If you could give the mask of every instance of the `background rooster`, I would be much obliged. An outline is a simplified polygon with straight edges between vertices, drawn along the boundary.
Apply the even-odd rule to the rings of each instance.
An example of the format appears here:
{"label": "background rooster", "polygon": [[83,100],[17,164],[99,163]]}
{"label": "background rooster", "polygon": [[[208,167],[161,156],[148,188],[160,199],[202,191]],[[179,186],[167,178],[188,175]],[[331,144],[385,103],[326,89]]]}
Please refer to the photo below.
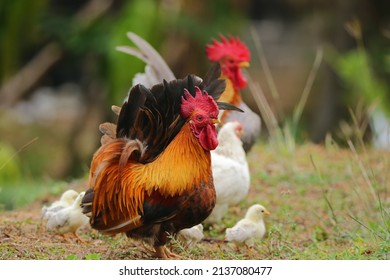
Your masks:
{"label": "background rooster", "polygon": [[116,136],[106,140],[102,146],[95,153],[91,163],[89,187],[82,202],[83,212],[90,216],[90,225],[103,233],[112,234],[123,232],[129,237],[141,239],[154,246],[156,257],[169,258],[173,256],[164,246],[168,240],[168,236],[173,235],[182,229],[189,228],[202,222],[211,212],[215,204],[215,192],[212,175],[210,150],[215,149],[218,143],[215,125],[220,109],[233,109],[235,107],[216,101],[225,88],[225,82],[219,79],[220,69],[217,63],[209,72],[203,80],[193,75],[183,79],[158,84],[149,89],[141,85],[134,86],[131,90],[127,101],[123,104],[116,126]]}
{"label": "background rooster", "polygon": [[242,72],[242,67],[249,67],[250,56],[250,52],[244,43],[237,38],[230,37],[227,39],[221,35],[221,42],[214,39],[212,40],[212,44],[206,46],[206,53],[210,61],[220,63],[222,71],[222,78],[225,78],[227,83],[225,92],[221,96],[220,101],[226,102],[234,105],[243,110],[245,112],[238,114],[232,111],[230,112],[226,111],[222,113],[221,120],[222,125],[227,122],[236,120],[241,122],[243,124],[244,132],[243,137],[242,135],[243,146],[246,152],[249,151],[259,136],[261,131],[261,118],[249,108],[242,99],[240,90],[246,87],[247,82]]}

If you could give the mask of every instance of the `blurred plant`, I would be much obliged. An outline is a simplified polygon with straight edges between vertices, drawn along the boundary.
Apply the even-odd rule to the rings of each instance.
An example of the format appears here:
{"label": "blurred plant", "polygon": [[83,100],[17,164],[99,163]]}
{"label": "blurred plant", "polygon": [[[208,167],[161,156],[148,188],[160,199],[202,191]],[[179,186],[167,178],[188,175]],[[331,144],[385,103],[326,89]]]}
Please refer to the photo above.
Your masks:
{"label": "blurred plant", "polygon": [[20,149],[16,151],[8,144],[4,143],[0,143],[0,209],[4,209],[8,210],[25,205],[26,203],[30,203],[36,199],[40,195],[42,195],[43,191],[48,188],[47,185],[42,184],[42,182],[36,183],[38,182],[32,183],[22,168],[21,162],[19,158],[20,153],[31,144],[37,140],[36,138],[23,145]]}
{"label": "blurred plant", "polygon": [[334,57],[335,68],[338,73],[345,83],[348,91],[358,100],[363,100],[368,105],[376,104],[390,116],[390,112],[387,104],[386,88],[383,82],[374,74],[372,64],[371,66],[369,55],[364,49],[354,49],[345,54]]}
{"label": "blurred plant", "polygon": [[156,45],[161,39],[161,32],[156,32],[162,30],[161,21],[161,14],[159,14],[159,6],[156,0],[136,0],[125,2],[120,12],[116,18],[111,20],[107,52],[108,65],[107,74],[109,86],[108,100],[109,104],[121,104],[126,96],[132,84],[132,77],[138,72],[143,72],[144,64],[139,59],[128,56],[116,51],[115,47],[119,45],[127,45],[129,42],[125,34],[129,31],[135,32],[153,45],[158,49]]}
{"label": "blurred plant", "polygon": [[[301,136],[299,133],[301,126],[301,121],[303,112],[323,58],[323,52],[322,48],[318,48],[316,54],[312,67],[310,71],[305,85],[298,103],[294,109],[291,116],[285,116],[284,113],[279,110],[275,112],[272,110],[269,103],[265,97],[264,93],[259,83],[257,83],[251,78],[249,82],[249,86],[253,95],[255,101],[262,115],[266,127],[271,137],[271,143],[275,144],[278,149],[282,149],[291,155],[295,150],[297,142]],[[255,43],[257,54],[266,77],[267,82],[271,91],[271,96],[276,107],[280,109],[280,95],[278,92],[265,55],[263,51],[260,39],[253,27],[251,30],[252,37]],[[278,123],[280,119],[282,123]]]}
{"label": "blurred plant", "polygon": [[31,55],[31,49],[35,49],[40,42],[41,38],[41,34],[40,32],[42,16],[47,12],[47,0],[28,1],[22,0],[16,0],[12,1],[1,1],[0,6],[0,83],[11,76],[13,74],[22,66],[26,56]]}
{"label": "blurred plant", "polygon": [[[87,171],[92,150],[99,145],[100,136],[97,127],[100,122],[116,116],[110,112],[110,106],[122,102],[132,84],[134,74],[144,70],[144,64],[137,59],[125,55],[115,50],[116,46],[130,43],[125,35],[129,31],[135,32],[150,42],[164,57],[174,56],[172,68],[180,64],[182,72],[175,73],[179,77],[188,74],[188,69],[200,74],[204,73],[208,67],[203,46],[219,33],[236,35],[242,30],[248,1],[208,1],[124,0],[54,1],[40,0],[34,1],[16,0],[0,2],[0,109],[5,111],[22,100],[28,102],[39,87],[59,88],[65,83],[71,83],[79,86],[83,109],[77,121],[61,122],[52,127],[41,128],[41,123],[23,124],[10,115],[0,128],[0,132],[7,132],[1,141],[12,146],[38,135],[40,136],[40,144],[29,150],[20,160],[23,172],[29,174],[29,179],[47,176],[63,180],[81,176]],[[65,125],[66,129],[57,130],[57,127]],[[53,96],[59,91],[53,90]],[[54,158],[58,164],[52,164]]]}
{"label": "blurred plant", "polygon": [[[9,145],[5,143],[0,143],[0,188],[4,187],[5,184],[11,182],[15,182],[19,180],[20,180],[21,174],[20,165],[19,165],[16,151]],[[1,195],[1,191],[0,189],[0,193]]]}
{"label": "blurred plant", "polygon": [[378,110],[383,113],[389,118],[390,116],[390,99],[388,93],[390,88],[380,79],[378,74],[374,71],[372,54],[370,54],[364,46],[363,39],[362,29],[358,18],[346,23],[345,28],[350,35],[356,40],[356,48],[342,54],[330,50],[328,58],[331,65],[344,83],[347,94],[347,100],[344,100],[349,106],[350,115],[352,122],[344,121],[340,121],[340,129],[341,133],[346,140],[351,140],[358,143],[364,148],[365,137],[369,124],[369,119],[373,112]]}

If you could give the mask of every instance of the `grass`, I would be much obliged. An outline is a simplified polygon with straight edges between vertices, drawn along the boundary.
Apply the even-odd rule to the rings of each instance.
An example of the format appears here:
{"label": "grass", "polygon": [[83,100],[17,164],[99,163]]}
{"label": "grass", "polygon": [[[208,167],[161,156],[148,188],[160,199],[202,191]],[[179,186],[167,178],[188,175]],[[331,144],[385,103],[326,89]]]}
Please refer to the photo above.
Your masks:
{"label": "grass", "polygon": [[16,209],[32,203],[43,196],[48,195],[58,196],[62,193],[64,189],[68,188],[68,182],[57,182],[49,180],[36,181],[32,180],[22,180],[22,179],[7,183],[3,183],[0,188],[0,209],[9,210]]}
{"label": "grass", "polygon": [[[176,241],[171,242],[171,248],[185,259],[285,259],[293,260],[314,259],[370,260],[375,259],[386,260],[390,259],[390,211],[389,184],[390,152],[367,149],[362,151],[334,146],[321,146],[308,143],[296,146],[294,153],[279,153],[276,146],[259,142],[248,155],[248,159],[252,176],[250,193],[247,199],[238,206],[231,208],[221,223],[213,227],[206,227],[205,235],[219,240],[223,238],[225,228],[230,226],[243,217],[247,208],[254,203],[263,204],[272,214],[266,217],[267,237],[257,241],[255,247],[250,251],[243,249],[237,250],[232,244],[220,242],[201,242],[189,248],[184,247]],[[41,203],[33,203],[24,208],[0,213],[0,259],[144,259],[150,257],[138,241],[128,240],[123,234],[113,237],[103,236],[94,231],[86,230],[81,233],[84,243],[79,243],[74,240],[64,240],[45,231],[39,216]]]}
{"label": "grass", "polygon": [[325,259],[340,258],[365,259],[370,258],[389,259],[388,251],[390,243],[388,184],[389,176],[386,171],[389,166],[389,162],[386,158],[386,152],[380,151],[371,151],[365,154],[359,154],[355,151],[344,149],[334,148],[330,150],[323,147],[308,144],[298,147],[293,156],[288,158],[284,156],[275,157],[273,149],[267,146],[260,146],[262,157],[269,157],[271,161],[261,168],[260,176],[254,177],[254,183],[267,199],[267,207],[274,214],[269,229],[268,244],[272,254],[282,258],[293,259]]}

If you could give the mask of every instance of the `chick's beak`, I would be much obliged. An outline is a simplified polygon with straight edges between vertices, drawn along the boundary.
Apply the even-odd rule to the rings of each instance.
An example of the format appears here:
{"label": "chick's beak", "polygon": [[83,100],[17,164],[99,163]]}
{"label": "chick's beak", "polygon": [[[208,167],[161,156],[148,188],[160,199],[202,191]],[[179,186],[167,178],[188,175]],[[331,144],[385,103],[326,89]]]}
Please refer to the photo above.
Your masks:
{"label": "chick's beak", "polygon": [[238,64],[240,68],[248,68],[250,65],[248,61],[243,61]]}
{"label": "chick's beak", "polygon": [[272,214],[267,210],[266,211],[265,209],[264,214],[268,215]]}

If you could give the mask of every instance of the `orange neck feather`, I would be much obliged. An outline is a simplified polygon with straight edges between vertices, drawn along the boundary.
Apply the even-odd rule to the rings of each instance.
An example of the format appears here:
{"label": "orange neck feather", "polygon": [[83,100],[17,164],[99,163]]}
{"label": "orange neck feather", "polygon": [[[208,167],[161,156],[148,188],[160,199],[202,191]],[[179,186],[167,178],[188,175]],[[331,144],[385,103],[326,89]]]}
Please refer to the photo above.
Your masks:
{"label": "orange neck feather", "polygon": [[115,226],[119,223],[128,220],[133,220],[133,225],[137,226],[140,218],[139,213],[144,202],[145,193],[149,194],[156,189],[165,197],[180,195],[184,192],[201,185],[201,182],[208,184],[212,180],[210,152],[204,150],[191,131],[187,122],[181,130],[155,161],[145,164],[129,161],[119,176],[119,159],[128,140],[124,139],[117,139],[106,144],[96,153],[92,162],[89,185],[94,187],[95,194],[92,213],[97,217],[101,211],[109,214],[103,215],[103,223],[108,227]]}
{"label": "orange neck feather", "polygon": [[[233,84],[231,80],[222,75],[221,78],[224,78],[226,82],[226,88],[225,90],[220,97],[218,101],[223,102],[225,102],[231,104],[238,107],[241,101],[241,96],[239,92],[240,91],[235,90]],[[228,111],[224,111],[221,117],[221,123],[225,123]]]}
{"label": "orange neck feather", "polygon": [[199,186],[201,182],[208,183],[211,176],[211,163],[210,152],[204,150],[201,146],[198,140],[191,131],[188,123],[186,123],[178,134],[156,160],[146,165],[137,165],[138,172],[134,170],[135,181],[139,181],[135,184],[143,185],[146,191],[149,193],[156,189],[164,196],[172,196],[179,195],[195,186]]}
{"label": "orange neck feather", "polygon": [[222,75],[221,74],[221,78],[226,80],[226,86],[225,90],[220,97],[218,101],[229,103],[236,106],[240,103],[241,99],[241,97],[239,91],[235,90],[233,84],[233,82],[228,78]]}

